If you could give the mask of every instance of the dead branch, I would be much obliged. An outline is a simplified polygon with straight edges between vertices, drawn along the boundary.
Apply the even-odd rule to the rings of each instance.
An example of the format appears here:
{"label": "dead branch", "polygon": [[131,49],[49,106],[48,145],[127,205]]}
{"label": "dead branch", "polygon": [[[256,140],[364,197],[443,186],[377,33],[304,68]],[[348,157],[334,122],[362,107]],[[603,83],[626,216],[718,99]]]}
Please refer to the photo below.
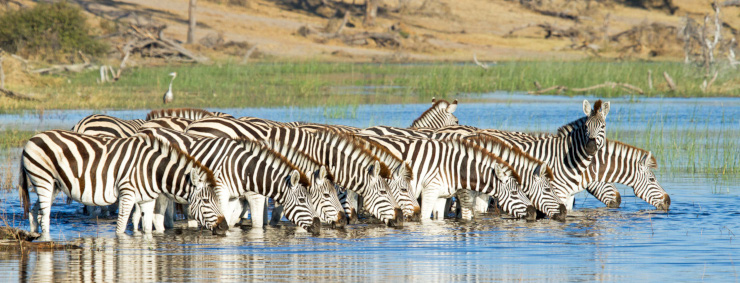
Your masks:
{"label": "dead branch", "polygon": [[335,33],[335,36],[338,37],[346,25],[348,21],[350,16],[349,11],[345,11],[342,22],[341,23],[337,29]]}
{"label": "dead branch", "polygon": [[387,47],[400,47],[401,43],[400,38],[395,34],[390,33],[368,32],[364,32],[351,35],[346,35],[341,37],[343,41],[347,44],[352,45],[362,45],[367,44],[367,39],[373,40],[378,46]]}
{"label": "dead branch", "polygon": [[[530,91],[529,94],[541,94],[556,90],[558,94],[566,91],[579,92],[586,92],[601,88],[605,88],[606,87],[614,89],[614,88],[619,87],[628,91],[636,92],[640,94],[644,94],[644,91],[640,88],[630,84],[624,83],[607,82],[600,84],[596,85],[582,88],[569,88],[565,86],[557,85],[548,88],[535,91]],[[537,82],[536,86],[539,88],[539,84]]]}
{"label": "dead branch", "polygon": [[42,236],[38,233],[34,232],[30,232],[16,228],[5,226],[7,227],[0,227],[0,239],[5,240],[31,241],[32,241]]}
{"label": "dead branch", "polygon": [[243,57],[242,64],[246,64],[254,51],[257,49],[257,44],[256,44],[253,46],[248,50],[247,51]]}
{"label": "dead branch", "polygon": [[488,70],[489,68],[488,64],[484,64],[478,61],[475,53],[474,52],[473,59],[474,63],[479,66],[485,70]]}
{"label": "dead branch", "polygon": [[58,65],[54,65],[50,67],[33,70],[30,71],[30,73],[41,74],[41,75],[48,74],[53,74],[63,72],[80,72],[90,68],[95,68],[94,66],[88,63],[82,63],[80,64]]}
{"label": "dead branch", "polygon": [[520,1],[521,4],[526,8],[532,11],[546,16],[550,16],[570,20],[577,22],[580,20],[578,15],[570,12],[564,11],[553,11],[541,9],[528,1]]}
{"label": "dead branch", "polygon": [[663,76],[667,83],[671,91],[675,91],[676,89],[676,85],[674,81],[671,77],[667,72],[663,72]]}
{"label": "dead branch", "polygon": [[0,93],[4,94],[3,95],[12,99],[18,100],[29,101],[39,101],[38,99],[24,95],[8,90],[4,88],[0,88]]}
{"label": "dead branch", "polygon": [[2,64],[4,59],[4,54],[0,53],[0,88],[5,88],[5,75],[4,73]]}
{"label": "dead branch", "polygon": [[729,0],[722,3],[722,6],[728,7],[729,6],[740,6],[740,0]]}
{"label": "dead branch", "polygon": [[650,90],[654,89],[653,88],[652,71],[653,70],[648,70],[648,85]]}
{"label": "dead branch", "polygon": [[541,85],[538,81],[534,81],[534,85],[538,91],[539,90],[543,88],[542,87]]}
{"label": "dead branch", "polygon": [[718,76],[719,71],[715,71],[715,72],[712,78],[708,83],[706,79],[705,79],[701,87],[702,91],[705,93],[707,93]]}

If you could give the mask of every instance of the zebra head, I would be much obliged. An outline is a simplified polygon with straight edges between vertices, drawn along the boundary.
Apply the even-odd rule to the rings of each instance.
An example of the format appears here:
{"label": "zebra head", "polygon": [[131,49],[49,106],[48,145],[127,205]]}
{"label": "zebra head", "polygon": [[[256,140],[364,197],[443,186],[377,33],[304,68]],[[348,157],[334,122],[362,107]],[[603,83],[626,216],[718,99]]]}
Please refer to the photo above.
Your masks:
{"label": "zebra head", "polygon": [[432,98],[433,105],[411,124],[411,128],[442,128],[448,126],[454,126],[459,124],[458,118],[453,115],[456,109],[458,104],[457,100],[454,100],[452,104],[444,100],[437,100]]}
{"label": "zebra head", "polygon": [[589,155],[594,155],[596,151],[602,148],[606,141],[606,126],[605,119],[610,109],[610,102],[602,103],[601,99],[595,102],[592,110],[590,103],[585,99],[583,102],[583,110],[587,117],[583,126],[585,127],[584,132],[586,135],[586,153]]}
{"label": "zebra head", "polygon": [[223,235],[230,228],[220,209],[219,201],[214,191],[212,177],[209,177],[207,172],[197,167],[193,167],[187,177],[191,192],[188,197],[189,206],[188,207],[188,213],[205,228],[212,231],[215,234]]}
{"label": "zebra head", "polygon": [[340,228],[345,226],[348,222],[347,217],[337,196],[335,185],[325,166],[321,166],[319,170],[317,170],[312,174],[311,187],[309,191],[311,202],[314,206],[315,211],[319,214],[319,218],[323,221],[332,225],[332,227]]}
{"label": "zebra head", "polygon": [[421,215],[420,205],[409,190],[412,177],[412,173],[410,167],[407,162],[404,162],[392,171],[392,178],[388,179],[388,183],[392,197],[398,205],[402,208],[404,216],[410,218],[409,220],[420,221]]}
{"label": "zebra head", "polygon": [[389,194],[390,188],[386,179],[381,176],[381,163],[376,159],[367,169],[367,175],[366,179],[368,183],[366,187],[365,194],[363,194],[365,208],[374,215],[379,216],[380,219],[389,226],[394,227],[399,227],[403,225],[403,212],[398,206]]}
{"label": "zebra head", "polygon": [[529,199],[521,190],[520,182],[516,176],[513,176],[511,168],[505,168],[496,162],[493,167],[493,172],[496,177],[494,188],[494,196],[498,199],[503,210],[517,218],[526,218],[526,220],[531,221],[536,220],[536,210]]}
{"label": "zebra head", "polygon": [[562,202],[555,194],[552,188],[551,182],[554,176],[546,164],[539,164],[534,170],[532,176],[532,180],[530,188],[530,195],[535,206],[538,210],[544,213],[551,218],[560,221],[565,221],[567,213],[566,207]]}
{"label": "zebra head", "polygon": [[668,210],[670,205],[670,197],[657,181],[655,175],[651,170],[657,168],[657,163],[650,153],[652,152],[647,152],[639,161],[637,165],[637,169],[634,175],[635,183],[633,188],[636,196],[637,196],[659,209],[664,210]]}
{"label": "zebra head", "polygon": [[310,233],[317,235],[320,233],[321,224],[312,205],[309,202],[308,194],[306,188],[307,184],[301,184],[301,173],[294,168],[289,175],[282,181],[282,185],[286,186],[288,190],[282,190],[285,192],[278,201],[285,206],[285,214],[287,219],[308,231]]}

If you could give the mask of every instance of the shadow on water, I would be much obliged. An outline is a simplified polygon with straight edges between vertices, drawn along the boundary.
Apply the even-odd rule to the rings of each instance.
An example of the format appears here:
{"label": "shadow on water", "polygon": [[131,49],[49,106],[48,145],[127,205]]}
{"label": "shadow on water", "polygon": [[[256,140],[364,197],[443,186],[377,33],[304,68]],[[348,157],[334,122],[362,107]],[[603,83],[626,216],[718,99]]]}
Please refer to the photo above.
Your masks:
{"label": "shadow on water", "polygon": [[[622,208],[609,209],[585,192],[577,195],[576,209],[564,223],[545,219],[534,222],[508,220],[489,215],[480,215],[472,222],[449,220],[426,223],[406,223],[403,228],[393,229],[367,222],[337,230],[324,228],[320,236],[314,237],[286,222],[277,227],[231,231],[225,238],[194,229],[175,229],[161,235],[115,235],[115,219],[79,218],[80,204],[66,205],[60,196],[52,208],[51,235],[56,240],[78,241],[84,248],[80,250],[45,252],[0,252],[0,278],[33,282],[56,281],[234,281],[246,279],[261,281],[421,281],[546,280],[563,281],[654,281],[738,281],[740,255],[737,236],[740,232],[740,179],[734,174],[699,173],[688,169],[689,149],[681,146],[694,144],[709,148],[724,147],[737,150],[736,143],[723,144],[724,140],[740,136],[740,100],[719,98],[686,100],[641,99],[638,103],[614,100],[608,119],[610,136],[618,133],[619,139],[653,148],[662,147],[658,179],[671,196],[672,206],[669,212],[658,211],[634,195],[631,189],[621,186]],[[462,123],[480,127],[525,130],[551,130],[580,116],[580,98],[490,95],[469,97],[481,103],[461,103],[456,114]],[[338,115],[327,117],[325,108],[221,109],[237,116],[254,116],[283,121],[299,120],[352,125],[361,127],[378,124],[405,126],[430,104],[409,105],[358,105],[353,119]],[[0,115],[3,127],[69,128],[90,111],[46,111],[53,113],[42,121],[10,115]],[[15,191],[2,191],[0,195],[0,212],[10,225],[28,229]],[[17,174],[17,148],[0,155],[1,165],[13,170],[0,170],[0,174]],[[111,111],[107,114],[129,119],[143,117],[147,111]],[[735,152],[718,160],[736,168],[739,156]],[[698,164],[714,170],[716,158]],[[661,141],[645,140],[645,136],[663,136]],[[720,155],[725,153],[702,151],[706,154]],[[674,157],[679,160],[672,163],[666,159]],[[673,142],[676,147],[664,146]]]}

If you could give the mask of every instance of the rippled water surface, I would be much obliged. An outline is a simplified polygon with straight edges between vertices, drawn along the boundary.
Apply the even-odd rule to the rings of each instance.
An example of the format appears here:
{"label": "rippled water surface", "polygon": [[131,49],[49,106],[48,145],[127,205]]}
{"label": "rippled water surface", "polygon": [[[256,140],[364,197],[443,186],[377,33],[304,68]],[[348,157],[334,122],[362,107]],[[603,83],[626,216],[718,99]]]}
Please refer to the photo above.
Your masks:
{"label": "rippled water surface", "polygon": [[[323,229],[320,236],[314,237],[285,222],[280,227],[234,230],[224,238],[193,229],[174,229],[162,235],[115,237],[115,219],[91,219],[78,217],[79,204],[66,205],[60,196],[52,209],[52,237],[56,240],[77,241],[85,247],[80,250],[45,252],[0,252],[0,278],[37,282],[90,280],[99,281],[242,281],[246,279],[260,281],[408,281],[568,280],[573,281],[687,281],[732,282],[740,279],[740,238],[740,178],[734,174],[723,174],[720,167],[731,168],[738,165],[737,145],[730,140],[740,136],[740,99],[678,99],[612,100],[611,112],[607,118],[611,138],[617,133],[620,140],[661,147],[659,156],[675,158],[682,162],[657,161],[663,166],[655,173],[673,201],[669,212],[658,211],[635,196],[631,189],[621,186],[622,208],[609,209],[589,195],[579,193],[575,209],[564,223],[544,219],[536,222],[514,221],[491,215],[481,215],[473,222],[408,223],[402,228],[389,228],[375,224],[352,225],[343,230]],[[500,129],[550,131],[582,115],[581,98],[494,94],[462,97],[456,115],[462,124]],[[364,105],[330,108],[222,109],[237,116],[254,116],[283,121],[299,120],[365,126],[378,124],[408,126],[429,104],[410,105]],[[42,121],[37,115],[0,115],[1,127],[37,130],[69,127],[92,111],[46,111]],[[27,229],[27,221],[22,220],[16,191],[0,192],[0,211],[9,224]],[[17,173],[19,148],[0,154],[0,166],[17,166],[0,174]],[[109,115],[130,119],[144,117],[147,111],[108,111]],[[659,143],[645,137],[663,136]],[[699,149],[684,148],[683,143],[690,143]]]}

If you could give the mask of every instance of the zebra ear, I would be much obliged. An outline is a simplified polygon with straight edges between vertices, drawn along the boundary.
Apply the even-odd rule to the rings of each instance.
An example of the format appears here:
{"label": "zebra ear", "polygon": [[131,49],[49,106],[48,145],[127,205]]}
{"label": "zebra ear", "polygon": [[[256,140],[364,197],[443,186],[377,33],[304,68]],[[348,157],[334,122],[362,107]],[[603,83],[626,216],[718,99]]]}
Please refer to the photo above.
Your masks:
{"label": "zebra ear", "polygon": [[299,185],[300,173],[297,171],[299,170],[294,169],[290,174],[288,182],[288,186],[291,187],[295,187],[298,183]]}
{"label": "zebra ear", "polygon": [[326,178],[327,174],[327,172],[325,166],[321,166],[314,174],[315,179],[316,180],[312,181],[319,185],[323,184],[323,180]]}
{"label": "zebra ear", "polygon": [[380,172],[380,164],[378,160],[374,161],[373,165],[370,166],[369,171],[371,177],[378,177]]}
{"label": "zebra ear", "polygon": [[494,163],[494,170],[497,177],[501,182],[506,182],[508,178],[508,177],[504,172],[503,168],[500,164],[496,163],[495,165]]}
{"label": "zebra ear", "polygon": [[457,102],[459,101],[455,100],[453,103],[448,106],[447,107],[446,111],[449,113],[453,113],[456,110],[457,106]]}
{"label": "zebra ear", "polygon": [[433,96],[432,101],[433,104],[436,103],[436,97],[434,97]]}
{"label": "zebra ear", "polygon": [[583,103],[583,110],[585,115],[589,116],[590,114],[592,109],[590,103],[586,100],[584,100]]}
{"label": "zebra ear", "polygon": [[205,186],[203,186],[206,177],[203,171],[196,168],[192,168],[190,171],[189,176],[190,181],[193,186],[197,189],[201,189]]}
{"label": "zebra ear", "polygon": [[610,107],[610,102],[607,102],[603,104],[601,109],[601,113],[604,118],[606,118],[607,114],[609,113]]}
{"label": "zebra ear", "polygon": [[535,177],[536,176],[541,177],[544,175],[544,170],[542,170],[542,164],[538,164],[536,168],[535,168],[533,173]]}

